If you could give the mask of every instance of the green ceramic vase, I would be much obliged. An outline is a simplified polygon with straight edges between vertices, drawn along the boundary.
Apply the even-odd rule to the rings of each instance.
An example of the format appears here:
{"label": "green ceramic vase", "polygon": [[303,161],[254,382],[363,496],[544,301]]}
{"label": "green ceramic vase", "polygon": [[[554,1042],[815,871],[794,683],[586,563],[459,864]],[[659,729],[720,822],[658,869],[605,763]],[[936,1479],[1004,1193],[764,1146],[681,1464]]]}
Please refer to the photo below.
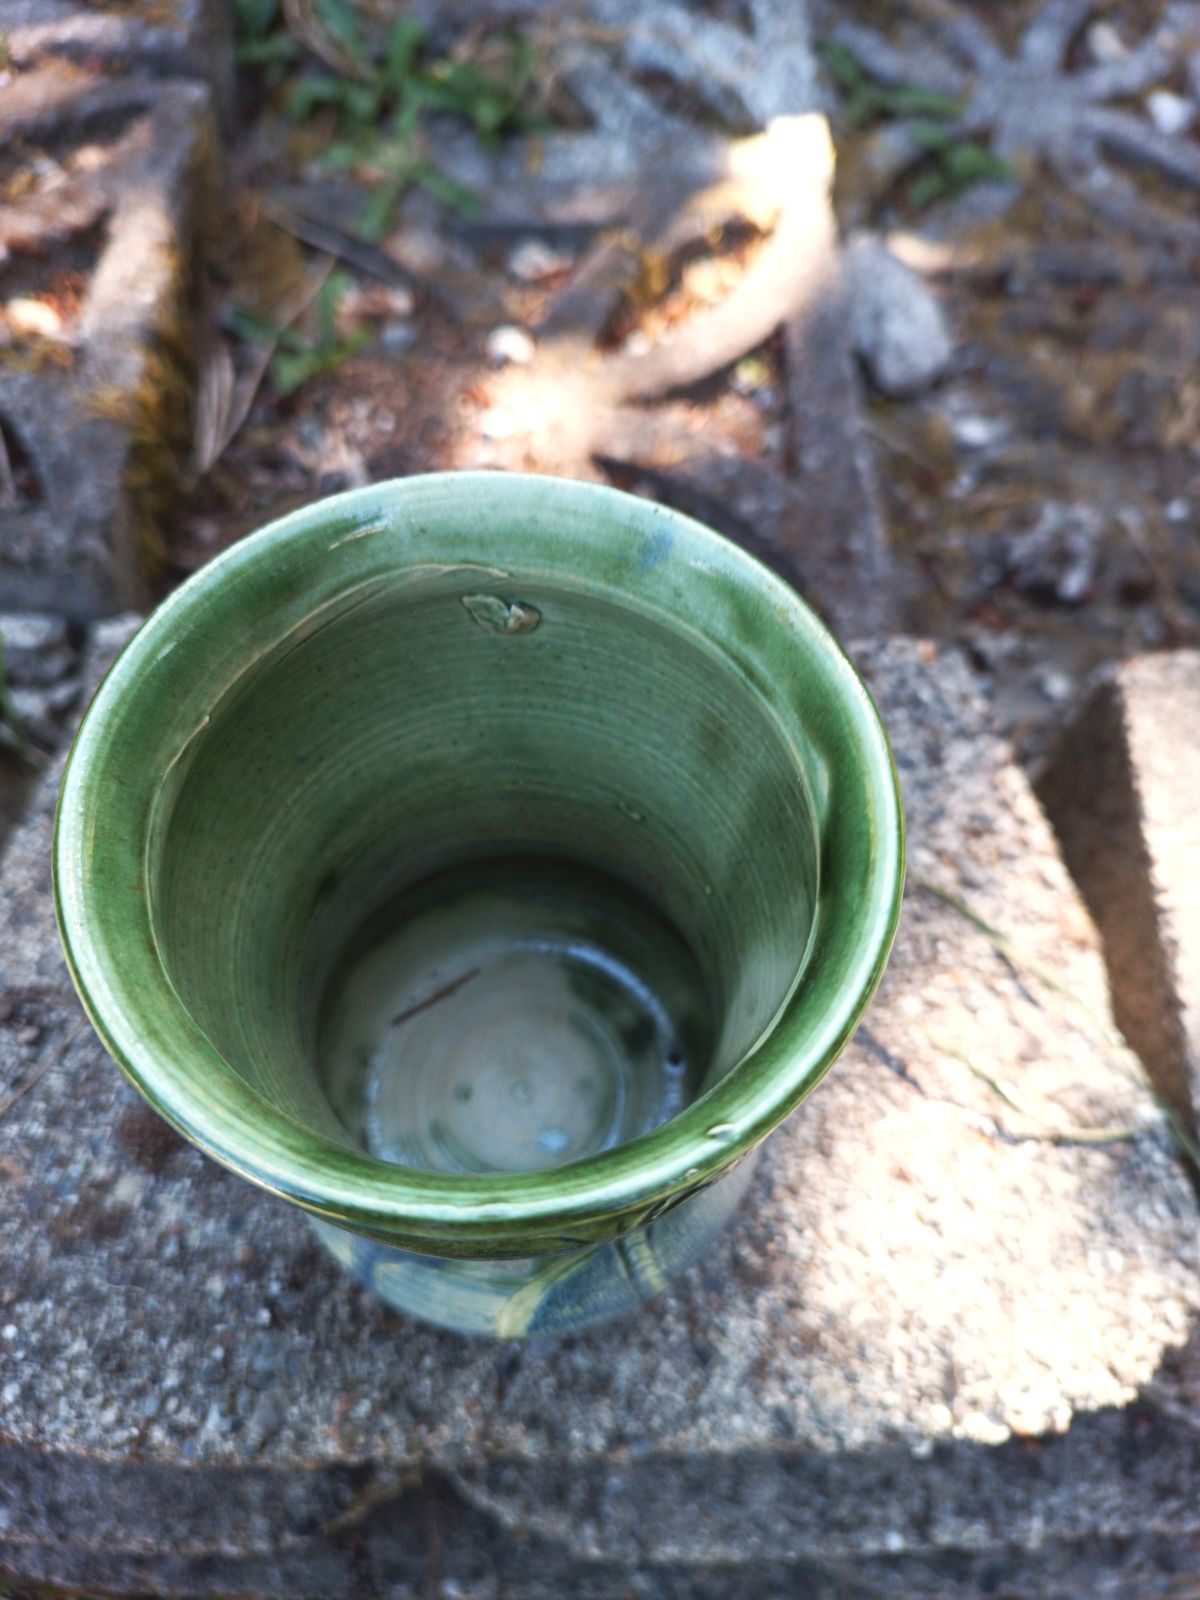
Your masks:
{"label": "green ceramic vase", "polygon": [[399,1309],[462,1331],[510,1335],[571,1330],[637,1304],[698,1256],[744,1194],[754,1149],[820,1080],[853,1030],[882,972],[897,919],[903,868],[902,820],[888,744],[868,694],[834,640],[793,592],[740,550],[682,515],[602,487],[541,477],[459,473],[412,478],[324,500],[245,539],[184,584],[151,617],[110,671],[82,722],[60,789],[54,860],[59,925],[76,986],[107,1049],[149,1101],[181,1133],[234,1171],[305,1210],[331,1253]]}

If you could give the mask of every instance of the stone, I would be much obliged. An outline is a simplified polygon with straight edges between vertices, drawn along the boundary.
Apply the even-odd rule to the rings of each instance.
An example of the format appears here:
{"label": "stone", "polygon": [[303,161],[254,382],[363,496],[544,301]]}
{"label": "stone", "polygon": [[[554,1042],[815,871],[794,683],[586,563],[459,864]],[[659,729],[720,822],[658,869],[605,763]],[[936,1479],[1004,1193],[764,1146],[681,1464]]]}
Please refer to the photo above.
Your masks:
{"label": "stone", "polygon": [[1200,1551],[1200,1434],[1200,1289],[1195,1200],[1134,1060],[1111,1033],[1098,943],[1027,782],[994,734],[962,657],[905,639],[855,651],[893,736],[912,838],[908,902],[893,961],[867,1021],[825,1083],[768,1143],[743,1214],[705,1262],[639,1315],[560,1344],[487,1345],[407,1323],[338,1273],[293,1211],[207,1161],[155,1117],[105,1057],[72,996],[55,937],[47,861],[56,772],[48,774],[0,869],[0,1568],[27,1580],[124,1593],[332,1600],[440,1592],[544,1600],[566,1593],[599,1597],[918,1593],[927,1597],[1125,1595]]}
{"label": "stone", "polygon": [[933,386],[947,371],[955,350],[949,326],[939,301],[920,275],[894,255],[880,238],[861,233],[850,240],[844,253],[851,340],[874,385],[886,395],[905,398]]}
{"label": "stone", "polygon": [[1078,606],[1086,600],[1099,575],[1104,518],[1093,506],[1049,501],[1043,505],[1032,528],[1006,538],[1001,556],[1002,570],[1022,594],[1044,605]]}
{"label": "stone", "polygon": [[1007,439],[1010,431],[1009,424],[1004,419],[973,412],[951,414],[948,420],[955,443],[965,450],[976,451],[987,450]]}
{"label": "stone", "polygon": [[56,747],[63,724],[63,719],[76,703],[79,693],[79,683],[69,680],[47,686],[11,688],[8,693],[8,702],[14,720],[23,736],[33,739],[43,749]]}
{"label": "stone", "polygon": [[5,678],[9,684],[24,686],[44,686],[57,683],[71,674],[76,662],[76,652],[69,638],[65,619],[52,613],[0,613],[0,642]]}
{"label": "stone", "polygon": [[164,557],[162,527],[177,476],[191,443],[190,365],[194,354],[191,284],[194,255],[213,201],[215,146],[209,89],[192,80],[113,79],[50,65],[17,75],[0,92],[0,121],[13,136],[53,137],[59,150],[92,144],[98,116],[118,124],[86,178],[88,204],[78,215],[104,221],[103,242],[94,246],[83,232],[44,259],[47,282],[58,261],[75,258],[88,280],[81,310],[63,345],[33,339],[11,344],[0,377],[0,429],[15,488],[0,509],[0,609],[57,612],[77,621],[147,602]]}
{"label": "stone", "polygon": [[1091,60],[1098,64],[1118,61],[1128,54],[1127,48],[1113,24],[1105,19],[1091,24],[1086,31],[1085,42]]}
{"label": "stone", "polygon": [[510,324],[497,327],[489,333],[485,342],[485,349],[489,362],[496,367],[512,364],[527,366],[536,356],[536,342],[526,329]]}
{"label": "stone", "polygon": [[574,263],[574,256],[554,249],[538,237],[529,237],[519,242],[510,253],[507,264],[508,273],[519,282],[527,284],[537,284],[569,272]]}
{"label": "stone", "polygon": [[79,699],[78,656],[74,640],[63,618],[47,613],[0,612],[0,844],[19,819],[40,765],[59,742],[67,716]]}
{"label": "stone", "polygon": [[1161,1093],[1195,1136],[1200,1114],[1200,814],[1200,652],[1178,651],[1151,655],[1126,663],[1104,677],[1062,736],[1039,782],[1039,792],[1053,819],[1066,858],[1103,936],[1117,1022]]}
{"label": "stone", "polygon": [[1152,92],[1146,97],[1146,107],[1152,121],[1160,133],[1169,136],[1177,136],[1187,131],[1195,119],[1196,107],[1189,98],[1161,88]]}

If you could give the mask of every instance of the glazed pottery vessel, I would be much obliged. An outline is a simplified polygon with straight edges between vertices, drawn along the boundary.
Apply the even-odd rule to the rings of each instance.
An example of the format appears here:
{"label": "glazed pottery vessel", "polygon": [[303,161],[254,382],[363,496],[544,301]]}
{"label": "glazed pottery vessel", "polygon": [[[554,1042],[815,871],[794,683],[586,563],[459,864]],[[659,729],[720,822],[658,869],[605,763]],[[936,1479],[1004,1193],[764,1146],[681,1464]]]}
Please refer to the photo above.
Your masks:
{"label": "glazed pottery vessel", "polygon": [[793,592],[740,550],[686,517],[602,487],[539,477],[487,474],[431,475],[354,491],[298,512],[235,545],[173,593],[116,661],[82,722],[61,787],[53,861],[61,933],[77,988],[106,1047],[151,1104],[178,1130],[226,1166],[307,1212],[331,1253],[399,1309],[460,1330],[505,1335],[574,1329],[637,1304],[698,1256],[745,1192],[754,1149],[818,1082],[850,1035],[881,974],[896,923],[903,872],[902,820],[888,743],[867,693],[835,641]]}

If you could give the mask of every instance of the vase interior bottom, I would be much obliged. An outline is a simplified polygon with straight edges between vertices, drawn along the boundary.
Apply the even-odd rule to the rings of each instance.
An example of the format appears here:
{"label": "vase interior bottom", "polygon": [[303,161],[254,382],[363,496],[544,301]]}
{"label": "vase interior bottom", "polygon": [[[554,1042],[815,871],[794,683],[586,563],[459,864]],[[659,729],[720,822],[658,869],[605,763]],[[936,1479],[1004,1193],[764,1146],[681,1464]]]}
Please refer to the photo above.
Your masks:
{"label": "vase interior bottom", "polygon": [[461,863],[421,880],[375,913],[349,942],[326,987],[317,1034],[317,1065],[327,1099],[353,1140],[382,1160],[425,1170],[463,1173],[532,1171],[584,1159],[626,1143],[675,1116],[698,1094],[712,1055],[713,997],[689,946],[644,896],[605,872],[568,859],[523,856]]}

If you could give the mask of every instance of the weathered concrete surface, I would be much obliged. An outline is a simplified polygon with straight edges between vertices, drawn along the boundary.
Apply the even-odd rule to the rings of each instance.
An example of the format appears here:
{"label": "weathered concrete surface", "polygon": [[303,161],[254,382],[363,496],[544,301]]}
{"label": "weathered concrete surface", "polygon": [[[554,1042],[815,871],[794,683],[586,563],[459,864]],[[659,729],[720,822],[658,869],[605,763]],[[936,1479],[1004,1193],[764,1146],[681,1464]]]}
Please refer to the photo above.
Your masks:
{"label": "weathered concrete surface", "polygon": [[[184,1596],[261,1595],[293,1600],[434,1592],[443,1579],[472,1595],[784,1593],[1063,1596],[1086,1574],[1089,1593],[1154,1596],[1200,1549],[1196,1206],[1154,1106],[1105,1029],[1106,996],[1095,938],[1025,781],[1005,756],[958,657],[905,640],[860,652],[896,744],[911,828],[913,883],[896,955],[867,1025],[824,1086],[774,1137],[743,1217],[705,1264],[638,1317],[554,1347],[477,1345],[403,1321],[339,1275],[293,1214],[188,1149],[139,1103],[82,1024],[55,945],[47,866],[53,776],[8,851],[0,888],[0,1566],[30,1578]],[[1025,950],[1018,964],[925,882],[955,896]],[[1039,961],[1078,997],[1078,1006],[1034,973]]]}
{"label": "weathered concrete surface", "polygon": [[7,58],[11,64],[23,70],[52,58],[91,64],[103,60],[127,72],[133,69],[175,78],[195,78],[209,83],[223,123],[232,117],[234,104],[234,74],[232,7],[220,0],[169,0],[144,6],[131,6],[124,0],[92,0],[82,5],[71,0],[6,0],[5,13]]}
{"label": "weathered concrete surface", "polygon": [[64,723],[80,698],[77,641],[62,617],[44,613],[0,612],[0,847],[23,813],[46,751],[56,748]]}
{"label": "weathered concrete surface", "polygon": [[[1149,1533],[1125,1539],[1045,1540],[1033,1552],[1014,1545],[949,1553],[886,1555],[831,1564],[782,1556],[719,1565],[686,1559],[631,1567],[622,1560],[581,1556],[560,1541],[505,1528],[463,1498],[441,1473],[432,1470],[365,1514],[348,1530],[298,1539],[292,1547],[259,1557],[119,1556],[62,1547],[41,1552],[39,1570],[53,1572],[59,1585],[81,1587],[89,1594],[114,1582],[119,1591],[140,1570],[147,1594],[175,1593],[177,1573],[190,1594],[202,1572],[209,1596],[269,1594],[283,1600],[358,1600],[362,1596],[386,1595],[388,1600],[564,1600],[788,1600],[974,1600],[987,1595],[1058,1600],[1189,1600],[1189,1577],[1200,1563],[1200,1538]],[[1138,1438],[1114,1441],[1144,1477],[1144,1460],[1165,1448],[1165,1436],[1144,1416]],[[721,1479],[697,1490],[703,1498],[726,1490]],[[36,1596],[21,1592],[20,1600],[46,1600],[40,1588]],[[941,1463],[948,1475],[956,1462]]]}
{"label": "weathered concrete surface", "polygon": [[[191,265],[205,216],[211,214],[215,177],[215,140],[209,88],[193,79],[114,78],[55,62],[14,76],[0,92],[0,134],[30,148],[51,147],[32,190],[0,208],[0,299],[23,298],[51,317],[46,331],[5,325],[5,359],[0,372],[0,423],[10,468],[0,501],[0,608],[55,611],[80,619],[144,602],[161,553],[162,522],[190,439]],[[86,284],[78,310],[55,310],[56,287],[65,271]]]}
{"label": "weathered concrete surface", "polygon": [[1120,667],[1100,684],[1062,738],[1038,786],[1058,830],[1065,856],[1102,933],[1118,1023],[1163,1094],[1195,1133],[1200,1106],[1200,653],[1182,651],[1148,656]]}
{"label": "weathered concrete surface", "polygon": [[47,613],[13,612],[0,614],[0,660],[6,697],[0,709],[0,746],[12,752],[28,771],[33,765],[38,753],[56,747],[65,716],[74,708],[79,698],[78,654],[72,632],[62,617]]}

